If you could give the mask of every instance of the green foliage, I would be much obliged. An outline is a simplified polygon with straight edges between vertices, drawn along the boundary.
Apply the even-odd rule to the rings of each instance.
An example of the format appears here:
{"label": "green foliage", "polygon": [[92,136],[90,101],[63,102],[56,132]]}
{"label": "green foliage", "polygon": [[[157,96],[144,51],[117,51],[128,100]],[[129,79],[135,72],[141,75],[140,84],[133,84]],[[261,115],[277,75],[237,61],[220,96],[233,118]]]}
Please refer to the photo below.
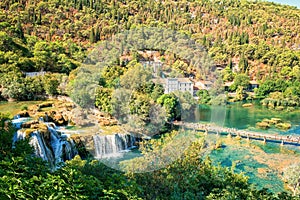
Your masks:
{"label": "green foliage", "polygon": [[236,90],[236,95],[234,99],[236,101],[241,101],[245,99],[246,97],[246,92],[245,94],[243,86],[238,86],[238,88]]}
{"label": "green foliage", "polygon": [[125,69],[123,67],[117,66],[111,66],[109,67],[105,67],[103,71],[102,72],[102,77],[105,81],[104,85],[107,87],[112,88],[117,87],[120,83],[119,84],[120,78],[120,76],[124,74]]}
{"label": "green foliage", "polygon": [[75,77],[70,80],[70,81],[68,85],[68,93],[72,100],[79,105],[84,108],[87,108],[94,107],[95,104],[96,90],[99,86],[99,84],[100,80],[101,80],[99,71],[98,71],[94,69],[90,69],[88,65],[78,69],[73,72],[75,73],[71,75]]}
{"label": "green foliage", "polygon": [[285,169],[284,174],[283,176],[285,180],[289,187],[293,190],[293,194],[296,195],[300,195],[300,177],[299,170],[300,172],[300,167],[299,163],[295,164],[294,164]]}
{"label": "green foliage", "polygon": [[[296,34],[299,30],[299,26],[297,26],[299,11],[293,7],[283,6],[267,2],[240,2],[236,0],[227,2],[211,1],[207,2],[195,1],[187,5],[185,1],[167,1],[164,12],[161,4],[151,0],[146,2],[138,1],[93,1],[87,0],[69,1],[47,1],[39,0],[35,2],[26,0],[22,2],[6,1],[0,4],[1,11],[0,34],[0,65],[4,64],[3,68],[13,65],[19,71],[38,71],[42,70],[54,73],[69,73],[79,66],[79,62],[83,61],[87,49],[91,48],[92,43],[108,39],[117,33],[139,27],[161,27],[182,32],[203,44],[218,66],[226,66],[229,58],[235,58],[231,61],[238,65],[242,73],[253,71],[253,75],[263,79],[270,75],[273,79],[278,74],[287,79],[298,80],[299,52],[294,50],[300,45]],[[170,76],[186,75],[193,75],[192,64],[175,58],[174,62],[167,63],[174,69]],[[104,78],[107,81],[105,87],[116,87],[120,83],[119,79],[125,69],[113,68]],[[136,38],[142,46],[150,48],[158,41],[152,41],[148,44],[144,44],[149,35],[143,33],[141,38]],[[231,67],[224,70],[223,81],[231,81],[234,77]],[[26,90],[17,84],[13,87],[3,87],[12,91],[11,98],[19,96],[14,88],[19,87],[22,92]],[[138,60],[139,56],[136,49],[130,55]],[[187,49],[180,49],[183,54],[190,54]],[[159,50],[164,49],[166,45],[159,45]],[[124,47],[120,47],[121,52],[126,54]],[[249,6],[257,11],[254,15]],[[168,62],[171,58],[166,57]]]}
{"label": "green foliage", "polygon": [[259,97],[264,97],[271,92],[274,92],[275,90],[275,83],[276,85],[275,81],[271,80],[267,80],[261,84],[260,83],[260,87],[259,88],[255,90],[256,95]]}
{"label": "green foliage", "polygon": [[227,103],[227,98],[225,94],[220,94],[218,95],[213,97],[210,102],[211,105],[226,105]]}
{"label": "green foliage", "polygon": [[244,56],[245,55],[242,55],[239,61],[238,66],[241,72],[244,73],[247,71],[249,66],[248,61]]}
{"label": "green foliage", "polygon": [[229,63],[227,67],[222,71],[223,81],[225,82],[229,81],[233,81],[234,77],[234,73],[232,71],[232,62],[231,64]]}
{"label": "green foliage", "polygon": [[95,100],[95,104],[99,109],[100,111],[108,113],[111,113],[112,109],[111,105],[112,91],[111,89],[101,87],[97,89],[96,94]]}
{"label": "green foliage", "polygon": [[60,83],[59,82],[57,75],[53,74],[54,75],[47,75],[43,77],[44,87],[44,89],[47,95],[57,95],[58,93],[58,87]]}
{"label": "green foliage", "polygon": [[20,100],[35,100],[39,98],[38,95],[40,95],[44,93],[43,83],[40,76],[30,77],[22,77],[20,73],[13,74],[15,73],[11,72],[6,73],[0,79],[1,83],[4,87],[2,94],[4,97],[9,98]]}
{"label": "green foliage", "polygon": [[[138,199],[139,190],[135,182],[127,179],[124,174],[107,167],[96,161],[91,162],[81,160],[78,156],[73,160],[69,162],[63,167],[52,172],[47,164],[40,159],[32,156],[33,150],[29,145],[27,140],[17,142],[12,149],[12,138],[15,130],[9,126],[4,129],[0,128],[0,199],[87,199],[97,199],[101,198],[106,199]],[[1,121],[6,118],[4,114],[0,114]]]}
{"label": "green foliage", "polygon": [[199,92],[198,90],[196,94],[197,96],[198,98],[199,96],[199,104],[206,104],[210,102],[211,98],[208,91],[206,90],[199,90]]}
{"label": "green foliage", "polygon": [[230,88],[232,91],[236,91],[237,90],[239,86],[241,86],[243,90],[247,90],[249,87],[250,81],[249,83],[250,79],[247,75],[243,74],[239,74],[237,75],[236,75],[234,79],[234,83],[230,86]]}
{"label": "green foliage", "polygon": [[163,86],[159,84],[155,84],[153,88],[153,90],[151,94],[151,98],[155,101],[157,101],[157,100],[160,96],[164,94],[164,90]]}
{"label": "green foliage", "polygon": [[179,101],[175,94],[173,93],[169,94],[164,94],[157,99],[157,103],[161,105],[165,108],[167,116],[167,120],[169,121],[173,121],[179,119],[180,115],[180,106]]}
{"label": "green foliage", "polygon": [[21,111],[29,110],[28,109],[28,105],[22,105],[21,107]]}
{"label": "green foliage", "polygon": [[[300,98],[290,93],[289,94],[285,94],[281,92],[272,92],[266,98],[261,101],[262,105],[267,106],[268,108],[281,110],[284,108],[291,107],[296,107],[300,106]],[[282,109],[280,109],[281,107]]]}
{"label": "green foliage", "polygon": [[151,78],[152,73],[151,75],[150,69],[148,69],[143,66],[139,63],[136,63],[134,66],[130,67],[126,73],[122,76],[120,78],[120,85],[125,88],[127,89],[134,90],[139,90],[140,88],[145,86],[145,84],[149,83]]}
{"label": "green foliage", "polygon": [[[179,74],[182,76],[189,73],[188,66],[185,62],[178,60],[176,62],[175,60],[175,64],[174,62],[171,67]],[[176,76],[176,75],[173,77],[179,77],[178,75]],[[175,73],[174,71],[173,73]]]}
{"label": "green foliage", "polygon": [[281,107],[290,109],[292,107],[296,107],[300,105],[299,92],[299,83],[298,81],[290,82],[280,78],[276,80],[267,80],[261,84],[259,88],[255,90],[255,93],[258,98],[262,98],[264,99],[260,102],[264,105],[267,106],[272,109],[275,109]]}

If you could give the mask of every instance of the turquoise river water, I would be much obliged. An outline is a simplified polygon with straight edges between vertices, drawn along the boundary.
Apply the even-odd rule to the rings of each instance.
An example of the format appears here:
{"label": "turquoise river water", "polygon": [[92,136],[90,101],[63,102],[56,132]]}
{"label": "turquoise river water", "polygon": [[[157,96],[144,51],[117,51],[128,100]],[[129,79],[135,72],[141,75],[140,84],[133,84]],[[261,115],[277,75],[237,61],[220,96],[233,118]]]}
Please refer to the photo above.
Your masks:
{"label": "turquoise river water", "polygon": [[[222,140],[222,148],[212,151],[209,155],[212,160],[216,165],[219,164],[226,167],[230,167],[235,164],[235,172],[242,172],[249,177],[249,181],[254,184],[259,188],[267,188],[274,192],[279,192],[284,190],[284,184],[281,177],[283,170],[290,165],[296,163],[300,163],[300,147],[289,145],[280,146],[280,144],[272,143],[268,142],[264,145],[262,141],[250,141],[242,140],[238,141],[233,139],[229,139],[225,136],[220,139],[212,135],[209,140]],[[211,122],[226,127],[275,134],[300,136],[300,111],[289,112],[285,111],[276,111],[270,110],[262,106],[258,103],[254,103],[254,106],[244,108],[241,103],[235,103],[225,106],[199,106],[199,110],[196,117],[195,122]],[[256,123],[261,121],[266,118],[270,119],[275,117],[281,119],[285,122],[292,123],[292,128],[286,132],[273,127],[268,130],[263,130],[256,128]]]}

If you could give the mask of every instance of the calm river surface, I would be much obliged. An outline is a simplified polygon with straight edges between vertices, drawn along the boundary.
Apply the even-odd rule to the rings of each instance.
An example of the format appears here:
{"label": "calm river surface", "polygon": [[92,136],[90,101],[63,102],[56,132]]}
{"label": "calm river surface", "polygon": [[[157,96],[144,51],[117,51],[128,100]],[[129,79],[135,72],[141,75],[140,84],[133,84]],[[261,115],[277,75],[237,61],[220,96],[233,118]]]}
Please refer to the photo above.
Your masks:
{"label": "calm river surface", "polygon": [[[284,190],[284,184],[281,179],[282,171],[291,164],[300,163],[300,146],[294,146],[286,145],[282,147],[278,144],[271,143],[263,144],[262,141],[251,141],[231,139],[224,137],[219,138],[213,135],[209,135],[209,140],[214,141],[221,140],[223,145],[220,149],[212,151],[209,155],[213,162],[213,163],[228,167],[235,165],[235,172],[241,172],[250,177],[249,181],[255,184],[260,188],[268,188],[274,192],[279,192]],[[235,103],[225,106],[199,106],[199,110],[196,114],[195,122],[210,122],[227,127],[247,130],[258,131],[266,133],[296,135],[300,135],[300,111],[289,112],[283,111],[272,111],[256,103],[251,107],[244,108],[241,103]],[[287,131],[283,131],[279,130],[274,127],[268,130],[262,130],[255,127],[256,123],[266,118],[270,119],[275,117],[281,119],[285,122],[288,122],[292,124],[292,128]]]}
{"label": "calm river surface", "polygon": [[[219,125],[231,128],[244,129],[264,132],[286,134],[300,134],[300,110],[295,111],[291,112],[270,110],[256,102],[255,101],[254,106],[244,108],[241,103],[233,103],[226,106],[212,106],[200,105],[199,108],[198,114],[193,121],[204,122],[210,122],[215,123]],[[265,119],[270,119],[273,118],[281,118],[284,122],[288,122],[292,124],[292,128],[287,131],[282,131],[276,128],[272,128],[268,130],[262,130],[255,127],[257,122],[259,122]]]}

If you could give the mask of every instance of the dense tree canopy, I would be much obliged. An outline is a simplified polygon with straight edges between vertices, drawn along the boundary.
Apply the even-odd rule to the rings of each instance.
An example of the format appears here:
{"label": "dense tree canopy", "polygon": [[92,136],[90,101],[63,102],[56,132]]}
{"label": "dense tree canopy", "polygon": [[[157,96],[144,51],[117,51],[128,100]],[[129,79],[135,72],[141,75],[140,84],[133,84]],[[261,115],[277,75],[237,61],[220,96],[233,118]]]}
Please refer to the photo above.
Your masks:
{"label": "dense tree canopy", "polygon": [[[246,73],[252,79],[262,80],[262,84],[268,77],[275,79],[279,77],[289,80],[299,80],[299,18],[298,20],[299,10],[290,6],[281,6],[275,3],[242,1],[235,0],[229,1],[193,1],[189,2],[172,0],[158,3],[153,0],[144,2],[140,1],[58,1],[54,0],[46,1],[24,1],[20,2],[10,1],[4,1],[0,3],[1,12],[0,16],[0,62],[1,68],[13,70],[20,72],[43,71],[68,74],[79,66],[79,62],[83,61],[87,51],[96,42],[108,39],[120,32],[143,27],[161,27],[179,31],[191,37],[205,48],[214,60],[215,64],[224,67],[228,64],[229,68],[225,68],[223,78],[226,82],[234,79],[235,73]],[[124,73],[124,69],[109,66],[103,75],[108,87],[115,87],[119,82],[119,77]],[[187,75],[192,72],[191,66],[181,60],[176,61],[171,65],[177,71],[176,75]],[[14,87],[1,86],[9,90],[3,95],[7,98],[30,99],[36,98],[36,95],[24,98],[25,88],[15,95]],[[147,46],[155,45],[157,41],[152,41],[146,44],[141,37],[139,44]],[[20,78],[16,84],[23,84],[24,80]],[[201,72],[198,77],[205,76],[205,72]]]}

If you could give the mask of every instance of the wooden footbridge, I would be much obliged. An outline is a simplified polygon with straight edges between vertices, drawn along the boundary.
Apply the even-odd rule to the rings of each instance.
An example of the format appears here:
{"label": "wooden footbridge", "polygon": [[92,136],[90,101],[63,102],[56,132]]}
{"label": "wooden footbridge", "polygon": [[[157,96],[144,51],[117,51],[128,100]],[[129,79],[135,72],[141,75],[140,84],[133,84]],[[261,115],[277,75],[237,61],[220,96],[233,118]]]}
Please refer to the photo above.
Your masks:
{"label": "wooden footbridge", "polygon": [[250,140],[251,139],[257,140],[261,140],[266,143],[266,142],[270,142],[279,143],[282,145],[286,144],[300,146],[300,135],[298,136],[287,135],[273,134],[264,133],[248,131],[244,130],[240,130],[233,128],[228,128],[215,125],[211,124],[189,123],[185,123],[179,122],[173,124],[181,126],[184,128],[190,129],[203,132],[207,134],[211,133],[219,135],[226,135],[243,138]]}

